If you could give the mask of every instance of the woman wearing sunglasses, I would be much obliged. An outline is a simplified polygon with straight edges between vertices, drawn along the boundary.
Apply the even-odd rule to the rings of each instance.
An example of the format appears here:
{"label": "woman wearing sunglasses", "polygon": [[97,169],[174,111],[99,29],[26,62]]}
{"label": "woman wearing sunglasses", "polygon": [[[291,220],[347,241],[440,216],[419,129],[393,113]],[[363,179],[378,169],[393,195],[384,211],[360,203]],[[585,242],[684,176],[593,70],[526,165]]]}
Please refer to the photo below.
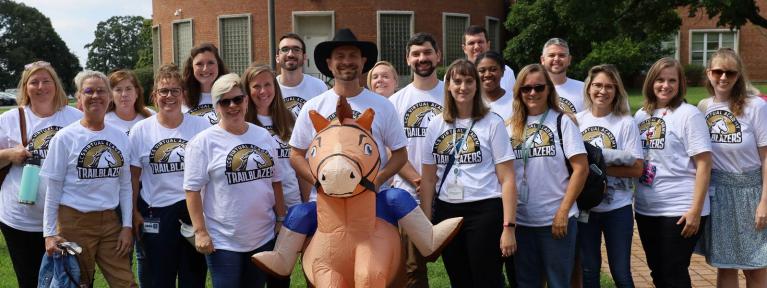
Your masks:
{"label": "woman wearing sunglasses", "polygon": [[718,268],[717,284],[721,287],[736,287],[738,283],[738,270],[743,270],[746,280],[747,287],[767,287],[767,221],[767,191],[765,191],[767,176],[763,167],[767,162],[767,104],[755,95],[750,95],[747,91],[749,81],[740,57],[732,49],[722,48],[715,52],[710,58],[706,72],[707,80],[705,86],[712,96],[701,101],[699,107],[705,116],[709,129],[713,155],[713,167],[711,179],[711,215],[704,234],[708,264]]}
{"label": "woman wearing sunglasses", "polygon": [[[559,108],[558,97],[553,83],[543,66],[536,64],[525,66],[519,73],[514,89],[513,109],[515,112],[507,123],[507,127],[516,156],[515,166],[516,182],[519,197],[516,220],[518,226],[516,232],[519,248],[515,258],[517,282],[521,287],[541,287],[544,274],[549,287],[569,287],[574,264],[577,227],[575,219],[578,209],[575,202],[586,180],[588,166],[586,153],[580,133],[572,115],[566,114]],[[572,166],[572,174],[568,173],[565,160]]]}
{"label": "woman wearing sunglasses", "polygon": [[617,69],[612,65],[606,64],[592,67],[585,82],[584,104],[586,109],[577,115],[580,130],[584,140],[602,149],[620,150],[629,160],[621,164],[634,164],[623,166],[608,166],[606,172],[608,176],[607,194],[601,203],[587,212],[589,218],[578,222],[578,238],[583,276],[583,288],[599,287],[602,258],[601,249],[602,238],[604,234],[610,272],[617,287],[634,287],[630,268],[631,246],[634,224],[632,202],[633,204],[634,179],[642,174],[642,152],[638,129],[630,112],[626,93]]}
{"label": "woman wearing sunglasses", "polygon": [[133,126],[139,121],[151,116],[153,112],[144,106],[143,89],[132,71],[123,69],[114,72],[109,75],[110,85],[112,88],[112,100],[105,118],[106,123],[114,126],[128,133]]}
{"label": "woman wearing sunglasses", "polygon": [[283,172],[272,137],[267,130],[245,121],[249,99],[241,88],[240,77],[233,73],[220,77],[212,86],[211,95],[221,122],[200,133],[186,145],[184,180],[188,208],[194,228],[196,250],[206,255],[214,287],[263,287],[268,276],[251,263],[250,256],[257,252],[273,250],[276,220],[285,216],[286,210],[283,201],[281,180]]}
{"label": "woman wearing sunglasses", "polygon": [[645,101],[642,108],[634,114],[639,127],[644,157],[644,169],[635,193],[635,218],[654,284],[658,287],[692,287],[688,269],[692,253],[709,212],[709,201],[707,196],[711,167],[711,142],[703,115],[693,106],[684,102],[686,82],[681,64],[673,58],[661,58],[650,68],[643,86]]}
{"label": "woman wearing sunglasses", "polygon": [[134,234],[145,256],[138,262],[138,275],[141,286],[154,287],[175,287],[177,282],[180,287],[205,287],[206,267],[204,256],[198,253],[179,232],[180,225],[179,218],[189,223],[184,190],[177,184],[183,182],[184,171],[185,147],[187,142],[200,132],[209,127],[209,123],[202,118],[182,113],[181,108],[184,95],[182,78],[175,64],[165,64],[155,74],[153,101],[158,110],[157,114],[137,123],[131,130],[129,136],[131,143],[131,170],[134,205],[133,222]]}

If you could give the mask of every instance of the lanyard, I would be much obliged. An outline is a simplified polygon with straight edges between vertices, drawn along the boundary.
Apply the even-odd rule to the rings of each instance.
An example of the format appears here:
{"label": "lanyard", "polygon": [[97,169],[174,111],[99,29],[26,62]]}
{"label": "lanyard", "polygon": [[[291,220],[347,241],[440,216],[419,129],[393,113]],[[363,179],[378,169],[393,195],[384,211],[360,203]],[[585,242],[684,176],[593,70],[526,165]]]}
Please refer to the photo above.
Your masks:
{"label": "lanyard", "polygon": [[457,142],[456,141],[458,130],[457,125],[454,124],[454,128],[453,139],[452,139],[454,150],[453,152],[456,165],[454,171],[456,174],[456,179],[460,175],[460,171],[459,167],[461,163],[459,160],[460,151],[463,146],[467,141],[469,135],[475,123],[475,120],[473,120],[468,130],[466,130],[461,139]]}
{"label": "lanyard", "polygon": [[526,182],[526,169],[529,156],[529,149],[531,149],[534,144],[532,140],[529,147],[527,141],[529,137],[533,137],[537,136],[542,128],[542,124],[546,118],[549,111],[548,108],[544,113],[542,117],[539,119],[537,128],[535,132],[526,137],[524,137],[522,145],[523,147],[522,153],[523,157],[523,178]]}

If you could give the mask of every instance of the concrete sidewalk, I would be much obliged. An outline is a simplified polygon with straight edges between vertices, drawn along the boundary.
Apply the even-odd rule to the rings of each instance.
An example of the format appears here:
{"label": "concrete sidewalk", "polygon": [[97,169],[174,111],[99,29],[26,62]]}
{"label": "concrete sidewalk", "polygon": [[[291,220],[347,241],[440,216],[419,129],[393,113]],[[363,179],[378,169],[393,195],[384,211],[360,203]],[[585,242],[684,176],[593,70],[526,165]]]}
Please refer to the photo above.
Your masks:
{"label": "concrete sidewalk", "polygon": [[[654,287],[641,242],[635,223],[634,236],[632,242],[632,251],[631,268],[633,278],[636,288],[645,288]],[[712,288],[716,287],[716,268],[707,264],[704,257],[694,254],[689,269],[693,287],[698,288]],[[602,272],[609,275],[609,268],[603,240],[602,257]],[[740,282],[738,287],[745,287],[745,278],[740,271],[739,276]]]}

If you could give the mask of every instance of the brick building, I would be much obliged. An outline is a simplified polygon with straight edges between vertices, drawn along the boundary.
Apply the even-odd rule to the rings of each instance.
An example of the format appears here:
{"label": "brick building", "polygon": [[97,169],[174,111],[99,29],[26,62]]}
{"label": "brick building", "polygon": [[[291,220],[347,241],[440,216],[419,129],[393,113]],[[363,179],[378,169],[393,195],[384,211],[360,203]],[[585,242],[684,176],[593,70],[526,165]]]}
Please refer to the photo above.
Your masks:
{"label": "brick building", "polygon": [[[678,9],[682,22],[679,31],[666,45],[677,48],[675,55],[682,64],[693,64],[705,66],[711,54],[721,47],[727,47],[732,48],[739,53],[743,60],[751,80],[758,82],[767,82],[767,58],[764,53],[767,49],[767,29],[749,23],[737,30],[731,30],[727,27],[716,27],[717,19],[709,19],[704,11],[699,11],[695,17],[688,17],[688,8]],[[757,0],[758,7],[762,8],[760,13],[763,17],[767,17],[767,0]]]}
{"label": "brick building", "polygon": [[[464,56],[461,47],[463,30],[469,25],[483,25],[487,27],[493,48],[500,51],[505,42],[502,24],[508,12],[509,0],[458,1],[358,0],[275,0],[275,37],[288,32],[295,32],[302,35],[307,45],[307,55],[313,55],[313,49],[318,43],[331,39],[338,28],[351,28],[359,39],[378,43],[380,59],[392,61],[400,74],[407,75],[409,71],[404,59],[406,42],[413,32],[428,32],[435,36],[443,52],[443,64]],[[241,0],[221,1],[201,0],[195,1],[173,0],[153,0],[153,27],[152,31],[155,67],[162,63],[172,62],[182,65],[192,47],[204,42],[210,42],[217,45],[227,66],[234,72],[240,73],[252,62],[270,63],[270,40],[268,14],[268,0],[256,1]],[[311,56],[305,66],[305,72],[318,75]]]}

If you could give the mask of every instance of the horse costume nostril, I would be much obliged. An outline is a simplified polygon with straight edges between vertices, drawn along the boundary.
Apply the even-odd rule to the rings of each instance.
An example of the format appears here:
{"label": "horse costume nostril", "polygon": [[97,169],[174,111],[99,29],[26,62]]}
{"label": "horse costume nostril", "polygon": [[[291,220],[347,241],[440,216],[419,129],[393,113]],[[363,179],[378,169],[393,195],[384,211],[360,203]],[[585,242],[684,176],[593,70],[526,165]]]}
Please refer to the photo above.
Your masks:
{"label": "horse costume nostril", "polygon": [[355,178],[355,176],[353,172],[350,173],[350,178],[353,179]]}
{"label": "horse costume nostril", "polygon": [[322,176],[321,180],[324,181],[326,180],[326,178],[324,174],[322,174]]}

